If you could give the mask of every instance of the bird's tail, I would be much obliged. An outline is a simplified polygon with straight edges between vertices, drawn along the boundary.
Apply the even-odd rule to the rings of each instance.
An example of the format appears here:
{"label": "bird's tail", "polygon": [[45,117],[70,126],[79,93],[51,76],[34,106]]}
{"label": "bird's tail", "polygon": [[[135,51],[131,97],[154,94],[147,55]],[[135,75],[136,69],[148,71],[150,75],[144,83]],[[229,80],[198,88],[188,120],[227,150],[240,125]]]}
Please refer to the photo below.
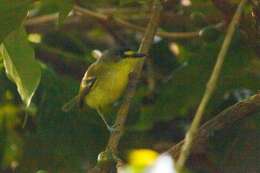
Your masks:
{"label": "bird's tail", "polygon": [[79,95],[78,95],[74,97],[69,101],[63,105],[62,110],[62,111],[67,112],[69,111],[78,104],[79,100]]}

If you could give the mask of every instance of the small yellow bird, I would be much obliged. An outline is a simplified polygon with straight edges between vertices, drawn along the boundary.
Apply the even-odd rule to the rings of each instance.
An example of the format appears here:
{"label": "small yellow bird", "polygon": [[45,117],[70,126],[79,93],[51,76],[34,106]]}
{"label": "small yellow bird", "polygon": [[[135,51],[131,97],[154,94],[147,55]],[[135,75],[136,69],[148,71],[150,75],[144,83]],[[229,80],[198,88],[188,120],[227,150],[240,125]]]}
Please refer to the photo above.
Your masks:
{"label": "small yellow bird", "polygon": [[79,92],[77,96],[69,102],[63,106],[63,111],[68,111],[76,102],[81,109],[85,104],[91,108],[96,109],[98,113],[101,117],[107,127],[109,131],[113,131],[113,128],[109,126],[104,117],[101,111],[104,108],[110,105],[118,99],[122,94],[127,86],[129,79],[129,74],[133,71],[137,64],[143,62],[145,55],[143,54],[137,53],[133,51],[126,51],[118,55],[115,54],[116,50],[110,51],[112,50],[104,52],[104,54],[98,51],[94,51],[94,56],[97,60],[92,64],[88,68],[83,77],[81,81]]}

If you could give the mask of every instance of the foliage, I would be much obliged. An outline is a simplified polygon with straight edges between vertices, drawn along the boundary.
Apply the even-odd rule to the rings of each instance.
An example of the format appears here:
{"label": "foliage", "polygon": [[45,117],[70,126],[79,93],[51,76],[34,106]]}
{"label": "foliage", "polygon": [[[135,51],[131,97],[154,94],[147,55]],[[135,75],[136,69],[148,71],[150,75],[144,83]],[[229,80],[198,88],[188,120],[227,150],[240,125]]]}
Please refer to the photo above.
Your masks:
{"label": "foliage", "polygon": [[5,39],[1,48],[1,53],[7,76],[11,80],[16,83],[18,92],[21,96],[22,100],[29,106],[33,95],[40,81],[41,72],[40,69],[40,65],[34,58],[34,50],[32,49],[27,41],[27,35],[23,28],[19,28],[8,35],[9,36]]}
{"label": "foliage", "polygon": [[11,1],[5,0],[1,0],[0,3],[1,4],[0,9],[0,19],[1,23],[0,32],[0,43],[3,41],[4,37],[5,37],[12,31],[19,27],[21,24],[23,20],[26,16],[31,2],[30,0],[15,0]]}

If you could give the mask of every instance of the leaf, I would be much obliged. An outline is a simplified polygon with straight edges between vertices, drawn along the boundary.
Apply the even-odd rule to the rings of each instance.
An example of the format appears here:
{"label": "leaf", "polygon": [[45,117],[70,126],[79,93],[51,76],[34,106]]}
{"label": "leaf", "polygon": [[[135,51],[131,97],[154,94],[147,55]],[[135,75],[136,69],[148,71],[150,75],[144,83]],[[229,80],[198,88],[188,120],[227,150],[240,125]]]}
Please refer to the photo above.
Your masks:
{"label": "leaf", "polygon": [[2,43],[2,42],[7,35],[12,31],[18,28],[21,24],[23,20],[26,16],[30,5],[32,1],[30,0],[0,0],[0,43]]}
{"label": "leaf", "polygon": [[15,31],[8,35],[1,46],[1,55],[3,59],[6,72],[9,79],[13,81],[16,85],[19,93],[23,101],[28,106],[29,106],[33,95],[39,84],[41,76],[40,63],[35,60],[34,55],[34,50],[30,46],[27,40],[27,35],[23,27]]}

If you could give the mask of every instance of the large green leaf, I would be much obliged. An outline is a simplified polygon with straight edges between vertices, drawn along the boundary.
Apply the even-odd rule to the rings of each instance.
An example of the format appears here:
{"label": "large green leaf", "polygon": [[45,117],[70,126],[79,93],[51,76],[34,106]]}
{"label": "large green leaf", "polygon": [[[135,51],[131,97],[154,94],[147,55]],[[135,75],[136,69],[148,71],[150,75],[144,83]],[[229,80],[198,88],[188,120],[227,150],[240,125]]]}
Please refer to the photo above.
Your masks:
{"label": "large green leaf", "polygon": [[6,72],[9,79],[15,82],[18,91],[22,99],[26,103],[27,107],[30,103],[33,95],[40,81],[41,74],[40,65],[34,58],[34,50],[30,46],[27,40],[27,34],[23,28],[19,28],[19,29],[9,34],[6,38],[1,46],[1,55],[3,59]]}
{"label": "large green leaf", "polygon": [[8,34],[12,31],[18,28],[21,24],[23,20],[26,16],[29,8],[29,6],[32,1],[30,0],[0,0],[0,44]]}

